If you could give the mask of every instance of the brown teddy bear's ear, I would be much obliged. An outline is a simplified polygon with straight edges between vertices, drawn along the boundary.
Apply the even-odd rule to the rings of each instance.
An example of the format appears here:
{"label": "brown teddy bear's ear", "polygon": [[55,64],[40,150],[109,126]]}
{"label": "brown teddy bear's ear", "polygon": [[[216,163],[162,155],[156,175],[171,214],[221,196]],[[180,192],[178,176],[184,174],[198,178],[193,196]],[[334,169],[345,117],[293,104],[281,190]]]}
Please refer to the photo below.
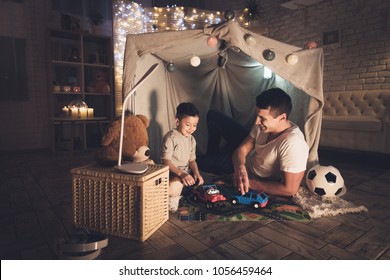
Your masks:
{"label": "brown teddy bear's ear", "polygon": [[140,120],[141,118],[141,120],[144,124],[147,129],[149,126],[149,120],[146,116],[139,114],[137,115],[136,115]]}

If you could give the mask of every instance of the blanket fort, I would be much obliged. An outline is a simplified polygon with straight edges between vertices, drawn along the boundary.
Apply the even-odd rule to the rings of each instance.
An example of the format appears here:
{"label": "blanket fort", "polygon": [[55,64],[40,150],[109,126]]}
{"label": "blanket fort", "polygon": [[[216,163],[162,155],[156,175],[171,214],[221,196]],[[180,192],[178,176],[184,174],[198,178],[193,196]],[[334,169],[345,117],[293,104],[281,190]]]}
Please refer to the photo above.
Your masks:
{"label": "blanket fort", "polygon": [[[215,25],[207,26],[203,29],[127,35],[123,75],[123,92],[125,96],[148,68],[156,62],[160,65],[153,78],[138,89],[130,104],[123,104],[128,108],[133,107],[134,113],[146,115],[150,120],[149,134],[152,159],[159,162],[160,146],[163,134],[174,126],[175,108],[180,102],[193,102],[200,110],[200,120],[198,128],[194,135],[197,140],[199,152],[206,152],[207,139],[206,113],[211,108],[221,111],[248,127],[252,126],[255,107],[255,97],[264,90],[273,87],[280,87],[293,98],[293,110],[290,119],[298,125],[304,133],[310,149],[308,163],[308,168],[318,163],[318,144],[320,135],[323,101],[323,52],[321,48],[307,50],[286,44],[252,32],[242,27],[236,21],[228,21]],[[271,78],[264,78],[265,66],[274,73]],[[208,38],[216,38],[216,44],[210,43],[215,41]]]}

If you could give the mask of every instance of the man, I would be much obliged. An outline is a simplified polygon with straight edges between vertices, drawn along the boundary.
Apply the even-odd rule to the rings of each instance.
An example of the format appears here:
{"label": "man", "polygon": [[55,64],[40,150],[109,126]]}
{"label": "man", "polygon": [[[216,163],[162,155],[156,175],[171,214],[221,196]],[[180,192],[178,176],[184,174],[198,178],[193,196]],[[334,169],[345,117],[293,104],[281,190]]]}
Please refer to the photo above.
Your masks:
{"label": "man", "polygon": [[234,152],[232,158],[234,170],[233,183],[242,194],[246,193],[251,189],[259,192],[263,191],[269,194],[284,196],[291,196],[297,193],[299,187],[305,171],[308,157],[308,146],[301,131],[294,123],[290,122],[288,118],[292,108],[291,98],[280,88],[273,88],[265,91],[256,97],[256,123],[249,134],[242,142]]}

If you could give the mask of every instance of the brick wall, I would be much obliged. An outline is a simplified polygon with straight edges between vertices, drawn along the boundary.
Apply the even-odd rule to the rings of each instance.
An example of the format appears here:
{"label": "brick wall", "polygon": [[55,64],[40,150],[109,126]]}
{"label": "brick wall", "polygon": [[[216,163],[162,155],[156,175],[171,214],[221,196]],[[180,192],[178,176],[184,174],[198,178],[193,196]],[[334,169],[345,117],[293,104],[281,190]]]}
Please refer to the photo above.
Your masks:
{"label": "brick wall", "polygon": [[[277,1],[271,0],[261,1],[264,11],[263,23],[269,28],[271,38],[296,46],[304,47],[306,42],[313,40],[319,43],[319,47],[324,48],[324,91],[375,89],[390,89],[390,0],[373,0],[369,1],[353,0],[344,0],[326,1],[303,10],[290,10],[279,5],[288,1],[281,0]],[[323,45],[323,33],[335,30],[340,30],[340,43]],[[303,15],[306,11],[306,23]]]}

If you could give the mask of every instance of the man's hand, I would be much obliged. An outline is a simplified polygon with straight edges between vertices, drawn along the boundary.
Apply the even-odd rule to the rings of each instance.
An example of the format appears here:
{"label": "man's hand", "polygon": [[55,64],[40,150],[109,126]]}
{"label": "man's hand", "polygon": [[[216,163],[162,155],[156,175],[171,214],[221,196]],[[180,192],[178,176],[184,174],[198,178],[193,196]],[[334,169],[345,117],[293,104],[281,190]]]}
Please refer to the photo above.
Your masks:
{"label": "man's hand", "polygon": [[240,191],[242,195],[249,191],[250,186],[249,182],[248,175],[245,164],[246,158],[249,154],[254,148],[255,144],[255,140],[249,134],[235,151],[232,158],[234,168],[233,183],[236,188]]}
{"label": "man's hand", "polygon": [[241,164],[237,169],[236,167],[233,177],[233,184],[242,195],[249,191],[249,187],[250,187],[248,175],[246,168],[244,164]]}

